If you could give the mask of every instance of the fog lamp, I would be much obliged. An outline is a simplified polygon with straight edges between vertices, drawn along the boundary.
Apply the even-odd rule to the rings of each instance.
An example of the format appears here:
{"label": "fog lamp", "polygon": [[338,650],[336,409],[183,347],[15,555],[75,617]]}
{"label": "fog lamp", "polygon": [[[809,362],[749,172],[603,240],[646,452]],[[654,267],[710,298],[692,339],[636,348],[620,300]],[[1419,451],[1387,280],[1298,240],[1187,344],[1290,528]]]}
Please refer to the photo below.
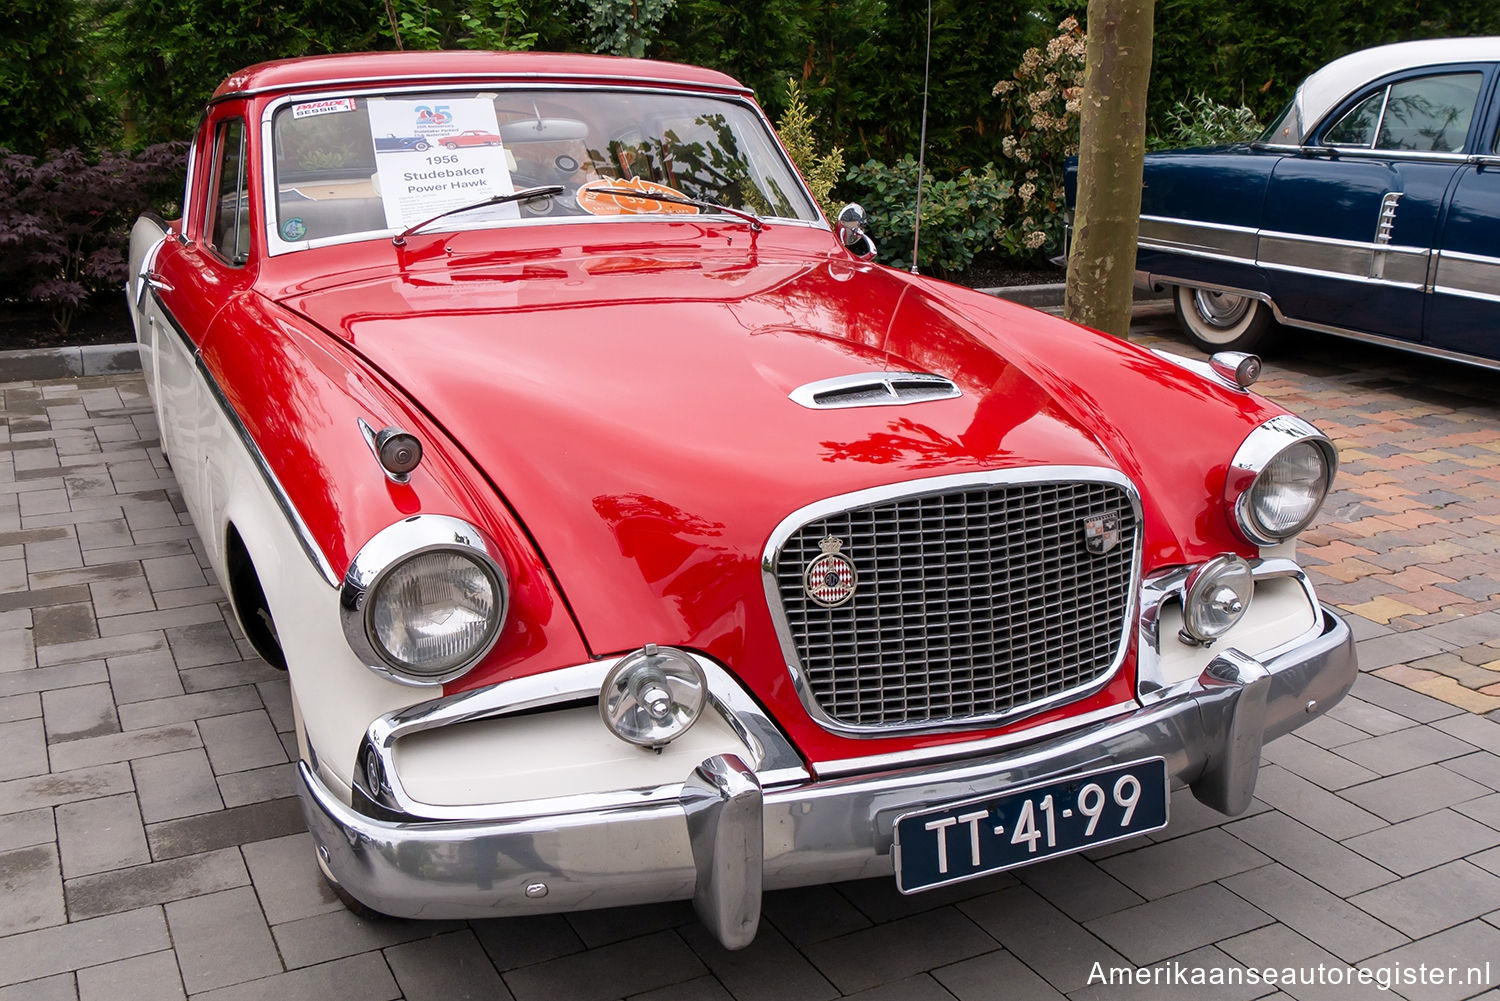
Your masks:
{"label": "fog lamp", "polygon": [[1183,627],[1179,635],[1183,641],[1193,645],[1209,645],[1235,625],[1249,608],[1254,592],[1253,572],[1247,561],[1235,555],[1225,554],[1213,558],[1192,572],[1184,585],[1183,600]]}
{"label": "fog lamp", "polygon": [[621,740],[643,747],[659,748],[685,733],[698,718],[706,702],[707,682],[703,670],[691,656],[679,650],[649,645],[623,658],[606,676],[600,692],[600,712],[606,727]]}

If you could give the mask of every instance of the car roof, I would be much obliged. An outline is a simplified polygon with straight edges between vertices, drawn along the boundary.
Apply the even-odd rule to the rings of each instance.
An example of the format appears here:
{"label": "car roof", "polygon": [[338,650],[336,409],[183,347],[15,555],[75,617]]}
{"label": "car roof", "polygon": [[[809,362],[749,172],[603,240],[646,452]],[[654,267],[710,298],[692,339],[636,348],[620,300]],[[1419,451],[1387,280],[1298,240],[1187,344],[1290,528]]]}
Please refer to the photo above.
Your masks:
{"label": "car roof", "polygon": [[574,53],[497,52],[465,50],[378,52],[326,55],[259,63],[228,76],[215,91],[211,101],[267,92],[318,89],[367,84],[395,84],[417,81],[471,82],[484,81],[566,82],[578,80],[707,89],[745,94],[750,90],[729,76],[713,70],[660,61]]}
{"label": "car roof", "polygon": [[1430,39],[1396,43],[1357,51],[1334,60],[1307,77],[1298,89],[1296,100],[1304,131],[1301,140],[1330,111],[1354,90],[1377,78],[1403,69],[1448,64],[1500,61],[1500,36]]}

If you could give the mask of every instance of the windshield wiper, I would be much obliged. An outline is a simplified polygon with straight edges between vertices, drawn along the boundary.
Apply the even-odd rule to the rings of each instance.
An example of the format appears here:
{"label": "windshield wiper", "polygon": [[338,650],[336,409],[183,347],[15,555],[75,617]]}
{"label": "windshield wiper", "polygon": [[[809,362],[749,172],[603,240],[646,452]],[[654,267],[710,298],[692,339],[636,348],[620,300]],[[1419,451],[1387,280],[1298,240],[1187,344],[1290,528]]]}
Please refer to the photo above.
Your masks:
{"label": "windshield wiper", "polygon": [[754,232],[761,232],[764,228],[764,223],[755,215],[747,211],[730,207],[710,200],[692,198],[685,196],[645,191],[629,188],[588,188],[590,194],[606,194],[632,198],[645,201],[657,201],[692,206],[708,210],[721,212],[735,216],[747,221]]}
{"label": "windshield wiper", "polygon": [[561,193],[565,190],[562,184],[538,186],[524,189],[507,194],[498,195],[476,202],[445,211],[413,225],[392,238],[393,245],[399,247],[404,245],[407,237],[423,229],[436,221],[448,216],[484,207],[556,195]]}

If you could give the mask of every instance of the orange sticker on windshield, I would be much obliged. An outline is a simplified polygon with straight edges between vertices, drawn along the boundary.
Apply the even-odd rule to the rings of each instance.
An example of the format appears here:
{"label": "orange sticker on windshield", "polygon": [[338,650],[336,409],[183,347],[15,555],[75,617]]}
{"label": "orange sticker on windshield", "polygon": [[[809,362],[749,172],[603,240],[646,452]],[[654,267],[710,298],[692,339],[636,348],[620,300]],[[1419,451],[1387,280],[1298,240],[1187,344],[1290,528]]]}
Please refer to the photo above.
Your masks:
{"label": "orange sticker on windshield", "polygon": [[[671,187],[637,177],[628,180],[598,179],[581,186],[576,193],[577,205],[586,212],[596,215],[613,215],[666,213],[699,214],[699,207],[651,198],[653,194],[685,198],[685,194]],[[627,189],[640,195],[622,193]]]}

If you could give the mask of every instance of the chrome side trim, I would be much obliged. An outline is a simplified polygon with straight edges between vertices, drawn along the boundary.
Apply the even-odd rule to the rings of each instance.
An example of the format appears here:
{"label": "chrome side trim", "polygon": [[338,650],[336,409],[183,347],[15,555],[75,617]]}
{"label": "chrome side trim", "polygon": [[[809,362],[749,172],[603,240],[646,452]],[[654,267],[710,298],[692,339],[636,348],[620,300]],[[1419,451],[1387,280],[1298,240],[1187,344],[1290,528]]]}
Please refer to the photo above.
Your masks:
{"label": "chrome side trim", "polygon": [[1471,154],[1459,152],[1454,153],[1380,149],[1376,148],[1340,146],[1336,147],[1313,147],[1303,146],[1298,148],[1305,154],[1335,158],[1355,158],[1380,160],[1419,161],[1454,163],[1464,163],[1470,160]]}
{"label": "chrome side trim", "polygon": [[[480,529],[464,521],[446,515],[418,514],[393,523],[375,534],[352,559],[341,586],[339,606],[342,630],[350,647],[365,666],[378,675],[400,684],[417,687],[437,686],[461,676],[476,666],[497,642],[509,608],[509,582],[495,555],[497,547]],[[438,675],[420,676],[403,671],[404,666],[383,654],[372,637],[371,608],[367,599],[391,569],[417,554],[444,550],[461,552],[472,558],[490,578],[496,597],[496,609],[485,640],[460,664]]]}
{"label": "chrome side trim", "polygon": [[1053,482],[1099,482],[1119,487],[1127,496],[1139,527],[1143,522],[1139,492],[1125,475],[1112,468],[1088,466],[1040,466],[933,477],[875,487],[829,498],[793,511],[778,524],[769,537],[762,559],[762,578],[766,600],[795,690],[810,718],[824,729],[849,737],[874,738],[902,735],[961,732],[1025,718],[1062,703],[1080,699],[1103,689],[1121,668],[1128,651],[1128,641],[1136,613],[1145,532],[1139,528],[1136,533],[1124,626],[1113,662],[1095,681],[1004,712],[971,717],[961,721],[923,725],[854,725],[831,718],[818,704],[802,667],[790,625],[780,601],[777,569],[783,547],[791,536],[807,523],[855,508],[891,501],[972,489]]}
{"label": "chrome side trim", "polygon": [[[551,814],[572,814],[644,803],[668,802],[677,798],[680,785],[558,797],[524,804],[435,805],[416,800],[402,785],[394,755],[396,743],[405,736],[461,723],[508,716],[598,698],[605,677],[623,657],[615,657],[510,680],[484,688],[432,700],[378,717],[368,728],[362,753],[377,755],[384,788],[373,791],[366,780],[366,769],[357,768],[353,783],[375,801],[414,817],[445,820],[512,819],[535,815],[540,808]],[[703,670],[708,680],[709,701],[747,747],[759,784],[768,787],[808,779],[809,773],[796,750],[773,722],[728,671],[706,656],[685,650]]]}
{"label": "chrome side trim", "polygon": [[1251,227],[1244,227],[1159,216],[1141,215],[1139,242],[1144,245],[1148,243],[1157,249],[1220,254],[1230,259],[1253,259],[1256,255],[1258,229]]}
{"label": "chrome side trim", "polygon": [[792,401],[806,408],[819,410],[852,408],[870,406],[893,406],[955,398],[962,395],[961,390],[947,377],[933,373],[878,371],[829,378],[806,384],[787,394]]}
{"label": "chrome side trim", "polygon": [[198,347],[167,307],[154,287],[151,293],[167,323],[194,359],[196,369],[210,391],[213,398],[263,478],[269,491],[288,522],[306,556],[330,587],[339,587],[339,578],[317,544],[299,513],[217,381],[208,370]]}
{"label": "chrome side trim", "polygon": [[1438,252],[1432,291],[1490,302],[1500,302],[1500,258],[1444,250]]}

